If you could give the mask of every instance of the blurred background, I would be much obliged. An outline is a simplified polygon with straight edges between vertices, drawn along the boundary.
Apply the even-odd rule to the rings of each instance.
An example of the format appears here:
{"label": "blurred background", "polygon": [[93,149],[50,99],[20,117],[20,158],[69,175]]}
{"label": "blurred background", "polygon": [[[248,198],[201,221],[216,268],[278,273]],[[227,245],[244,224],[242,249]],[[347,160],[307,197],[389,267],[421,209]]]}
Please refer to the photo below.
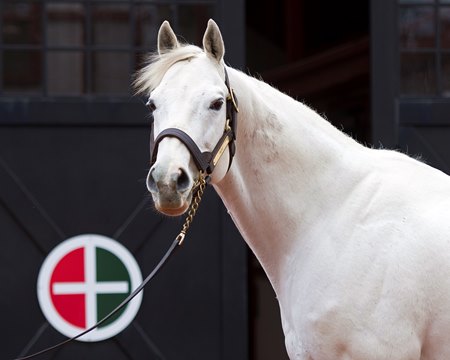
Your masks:
{"label": "blurred background", "polygon": [[[419,156],[428,163],[450,174],[450,0],[351,0],[346,2],[293,0],[1,0],[0,5],[0,243],[4,249],[0,255],[0,306],[4,319],[0,332],[4,345],[0,350],[3,359],[52,344],[63,337],[48,325],[38,306],[35,291],[37,274],[44,258],[52,248],[65,239],[81,233],[105,234],[123,243],[138,260],[144,275],[149,271],[181,224],[181,220],[165,220],[153,211],[143,182],[148,168],[148,122],[143,98],[134,97],[130,84],[134,72],[142,66],[145,53],[155,50],[157,32],[162,20],[169,20],[181,40],[200,45],[208,18],[213,18],[219,23],[225,42],[227,63],[265,81],[314,108],[336,126],[368,146],[393,148]],[[103,355],[115,359],[286,359],[277,300],[263,271],[232,225],[219,199],[210,190],[184,250],[148,289],[136,320],[120,336],[95,344],[76,343],[48,357],[52,359],[93,359]]]}

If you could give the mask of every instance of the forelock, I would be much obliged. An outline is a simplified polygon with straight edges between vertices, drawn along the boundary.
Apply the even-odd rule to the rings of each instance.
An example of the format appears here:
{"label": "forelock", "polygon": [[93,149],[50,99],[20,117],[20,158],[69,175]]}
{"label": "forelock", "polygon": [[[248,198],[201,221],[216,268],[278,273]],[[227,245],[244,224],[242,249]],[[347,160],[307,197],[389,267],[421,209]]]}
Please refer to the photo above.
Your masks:
{"label": "forelock", "polygon": [[163,77],[171,66],[178,62],[188,60],[198,56],[203,53],[202,49],[193,45],[182,45],[178,47],[162,54],[157,53],[153,53],[148,56],[146,60],[146,65],[136,73],[135,79],[133,85],[139,95],[141,93],[149,94],[159,85]]}

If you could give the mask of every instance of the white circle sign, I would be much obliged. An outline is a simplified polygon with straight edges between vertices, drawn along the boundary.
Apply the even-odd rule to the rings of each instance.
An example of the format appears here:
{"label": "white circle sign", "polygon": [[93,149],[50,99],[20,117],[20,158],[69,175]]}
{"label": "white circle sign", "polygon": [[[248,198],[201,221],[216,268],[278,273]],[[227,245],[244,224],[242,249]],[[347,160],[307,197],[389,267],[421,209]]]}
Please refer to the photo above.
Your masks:
{"label": "white circle sign", "polygon": [[[122,245],[116,241],[105,236],[93,234],[83,234],[71,238],[61,243],[52,250],[45,260],[39,272],[37,284],[37,293],[40,306],[45,317],[56,330],[68,337],[73,337],[97,323],[118,305],[136,288],[142,283],[142,276],[138,265],[131,253]],[[81,341],[92,342],[104,340],[114,336],[127,327],[133,320],[139,309],[142,299],[142,291],[124,308],[103,324],[89,333],[77,339]]]}

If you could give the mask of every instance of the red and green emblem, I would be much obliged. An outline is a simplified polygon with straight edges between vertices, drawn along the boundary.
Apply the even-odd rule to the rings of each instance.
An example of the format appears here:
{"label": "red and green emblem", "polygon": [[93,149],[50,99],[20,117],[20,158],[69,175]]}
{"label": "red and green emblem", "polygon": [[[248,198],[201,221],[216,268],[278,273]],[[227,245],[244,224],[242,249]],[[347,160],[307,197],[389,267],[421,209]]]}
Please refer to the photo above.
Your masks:
{"label": "red and green emblem", "polygon": [[[38,297],[41,308],[48,321],[59,331],[69,337],[74,336],[93,325],[103,318],[127,297],[141,282],[142,278],[138,265],[132,256],[124,247],[114,240],[98,235],[81,235],[65,241],[55,248],[45,260],[40,272],[38,280]],[[92,332],[80,338],[81,341],[99,341],[113,336],[124,329],[134,319],[142,299],[142,295],[138,295],[130,304]]]}

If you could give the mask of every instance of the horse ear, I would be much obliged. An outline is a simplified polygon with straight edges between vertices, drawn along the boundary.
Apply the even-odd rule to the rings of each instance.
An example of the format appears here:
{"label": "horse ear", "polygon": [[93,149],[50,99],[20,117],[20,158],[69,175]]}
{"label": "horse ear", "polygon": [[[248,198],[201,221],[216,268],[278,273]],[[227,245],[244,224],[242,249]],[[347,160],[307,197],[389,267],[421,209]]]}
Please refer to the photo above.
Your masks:
{"label": "horse ear", "polygon": [[179,45],[177,38],[168,21],[164,21],[161,26],[158,33],[158,44],[157,42],[158,49],[158,53],[161,54],[167,51],[178,47]]}
{"label": "horse ear", "polygon": [[215,21],[214,22],[211,18],[208,22],[207,28],[204,35],[203,40],[203,47],[207,54],[208,55],[215,59],[219,62],[221,62],[224,56],[225,51],[224,44],[221,33],[218,26]]}

